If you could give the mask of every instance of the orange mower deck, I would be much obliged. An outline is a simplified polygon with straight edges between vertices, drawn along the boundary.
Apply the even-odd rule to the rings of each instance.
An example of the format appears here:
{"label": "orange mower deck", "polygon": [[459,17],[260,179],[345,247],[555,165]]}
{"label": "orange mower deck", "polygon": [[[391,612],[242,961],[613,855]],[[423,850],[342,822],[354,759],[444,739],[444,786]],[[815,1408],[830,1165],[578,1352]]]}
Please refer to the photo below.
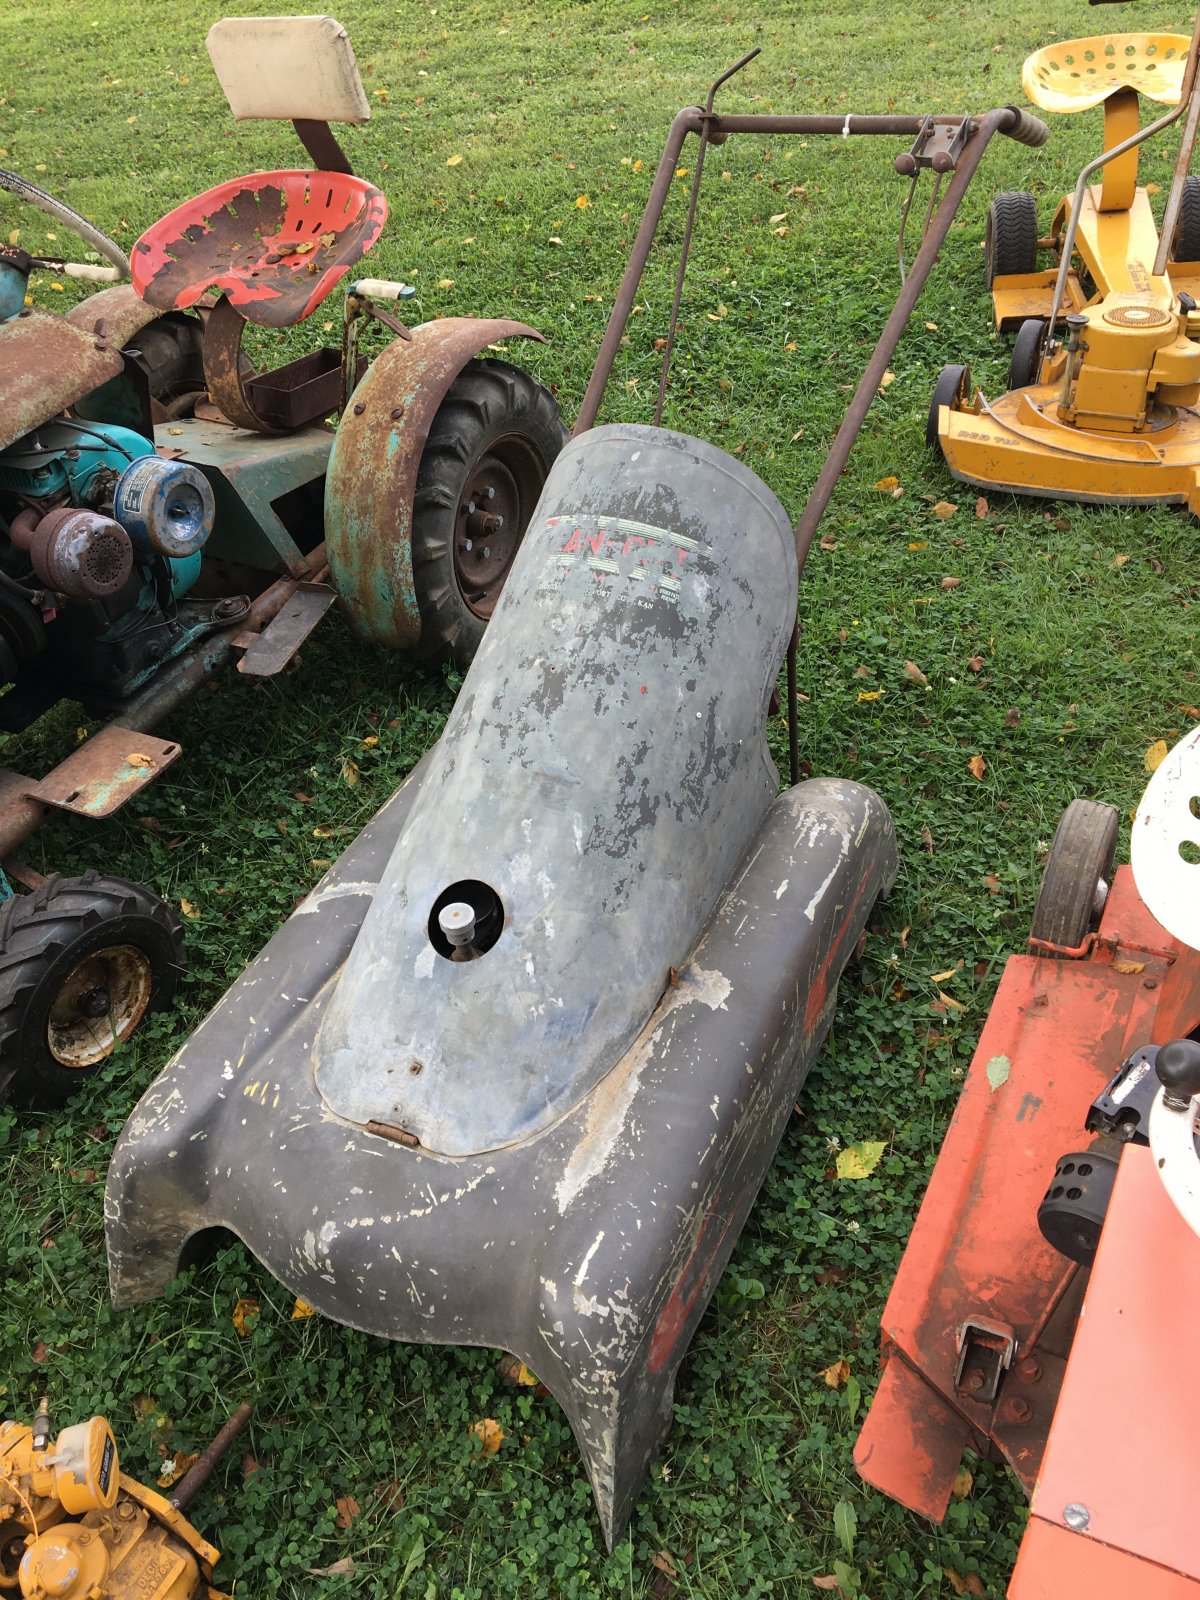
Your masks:
{"label": "orange mower deck", "polygon": [[1187,1035],[1200,1021],[1200,959],[1158,925],[1138,897],[1129,867],[1118,868],[1098,931],[1068,958],[1045,951],[1010,958],[882,1318],[882,1379],[855,1449],[855,1463],[866,1482],[935,1522],[944,1517],[964,1447],[1006,1460],[1033,1498],[1032,1516],[1009,1592],[1010,1600],[1193,1600],[1200,1592],[1200,1551],[1194,1537],[1193,1489],[1200,1476],[1200,1445],[1174,1369],[1191,1345],[1200,1309],[1200,1244],[1175,1214],[1144,1147],[1126,1146],[1091,1274],[1056,1252],[1040,1233],[1036,1213],[1061,1152],[1078,1147],[1089,1106],[1136,1047]]}

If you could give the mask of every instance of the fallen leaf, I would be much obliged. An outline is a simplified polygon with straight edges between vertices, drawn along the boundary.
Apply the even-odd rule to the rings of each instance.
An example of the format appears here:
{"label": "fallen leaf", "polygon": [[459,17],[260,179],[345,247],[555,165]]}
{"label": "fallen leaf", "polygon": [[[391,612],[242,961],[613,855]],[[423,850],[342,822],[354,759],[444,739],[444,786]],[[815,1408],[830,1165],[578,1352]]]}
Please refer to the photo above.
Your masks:
{"label": "fallen leaf", "polygon": [[967,763],[968,769],[973,777],[978,781],[981,781],[986,769],[986,763],[982,755],[976,754]]}
{"label": "fallen leaf", "polygon": [[772,215],[769,219],[769,222],[772,226],[785,220],[789,212],[785,212]]}
{"label": "fallen leaf", "polygon": [[320,240],[321,244],[327,247],[331,247],[337,242],[338,236],[335,231],[330,230],[320,235]]}
{"label": "fallen leaf", "polygon": [[262,1469],[259,1463],[250,1452],[244,1454],[241,1468],[243,1479]]}
{"label": "fallen leaf", "polygon": [[863,1141],[857,1144],[846,1146],[838,1152],[836,1163],[837,1178],[842,1179],[859,1180],[870,1175],[878,1164],[886,1146],[883,1141]]}
{"label": "fallen leaf", "polygon": [[824,1591],[833,1591],[839,1589],[839,1580],[834,1574],[826,1574],[828,1575],[813,1576],[811,1580],[814,1587]]}
{"label": "fallen leaf", "polygon": [[820,1374],[826,1384],[833,1389],[837,1389],[844,1385],[850,1374],[851,1369],[848,1360],[840,1359],[827,1368],[822,1370]]}
{"label": "fallen leaf", "polygon": [[371,748],[376,747],[379,743],[379,738],[375,735],[371,735],[363,738],[361,744],[363,748]]}
{"label": "fallen leaf", "polygon": [[986,1590],[980,1578],[974,1573],[963,1575],[956,1572],[951,1569],[942,1569],[951,1587],[957,1595],[969,1595],[979,1600],[987,1600]]}
{"label": "fallen leaf", "polygon": [[324,1577],[331,1576],[352,1576],[356,1570],[355,1563],[351,1557],[344,1557],[327,1567],[306,1569],[309,1575]]}
{"label": "fallen leaf", "polygon": [[198,1459],[198,1452],[187,1454],[176,1451],[164,1464],[157,1481],[159,1488],[168,1488],[180,1480]]}
{"label": "fallen leaf", "polygon": [[312,241],[303,241],[298,243],[294,246],[293,253],[297,254],[306,255],[312,253],[316,247]]}
{"label": "fallen leaf", "polygon": [[442,278],[438,280],[437,287],[444,290],[454,286],[455,280],[451,278]]}
{"label": "fallen leaf", "polygon": [[838,548],[837,540],[828,534],[823,536],[820,542],[820,549],[827,552],[832,552]]}
{"label": "fallen leaf", "polygon": [[931,321],[925,321],[924,326],[927,331],[938,331],[938,323]]}
{"label": "fallen leaf", "polygon": [[1004,721],[1005,726],[1012,728],[1016,728],[1020,723],[1020,713],[1016,708],[1012,708],[1005,714]]}
{"label": "fallen leaf", "polygon": [[492,1456],[498,1451],[505,1436],[504,1431],[494,1419],[484,1418],[472,1424],[469,1429],[470,1434],[480,1440],[483,1456]]}
{"label": "fallen leaf", "polygon": [[184,916],[192,920],[198,919],[201,913],[195,905],[186,899],[181,899],[179,903]]}
{"label": "fallen leaf", "polygon": [[348,1529],[360,1514],[362,1508],[353,1496],[338,1497],[336,1501],[337,1513],[335,1520],[335,1526],[340,1529]]}
{"label": "fallen leaf", "polygon": [[923,825],[921,832],[923,846],[927,854],[934,855],[934,842],[930,831],[927,825]]}
{"label": "fallen leaf", "polygon": [[992,1092],[996,1092],[1008,1081],[1011,1073],[1011,1060],[1005,1055],[998,1055],[991,1058],[988,1062],[985,1070],[988,1082]]}
{"label": "fallen leaf", "polygon": [[920,668],[915,662],[905,659],[904,664],[904,672],[909,679],[921,686],[928,686],[929,680]]}
{"label": "fallen leaf", "polygon": [[576,208],[581,210],[586,209],[590,206],[589,196],[585,193],[578,195],[574,203]]}
{"label": "fallen leaf", "polygon": [[881,379],[879,386],[880,391],[884,390],[892,384],[895,380],[895,373],[890,370],[886,370]]}
{"label": "fallen leaf", "polygon": [[874,485],[876,489],[886,493],[891,493],[900,486],[900,481],[896,476],[890,475],[877,481]]}
{"label": "fallen leaf", "polygon": [[43,1363],[47,1360],[49,1352],[47,1344],[44,1341],[40,1340],[35,1344],[31,1353],[31,1360],[35,1363],[39,1364]]}
{"label": "fallen leaf", "polygon": [[315,1316],[315,1308],[301,1298],[297,1297],[294,1302],[291,1314],[291,1320],[303,1320]]}
{"label": "fallen leaf", "polygon": [[1130,560],[1129,554],[1119,553],[1115,555],[1111,564],[1113,568],[1121,568]]}
{"label": "fallen leaf", "polygon": [[932,514],[943,520],[953,516],[958,511],[958,504],[939,499],[931,508]]}
{"label": "fallen leaf", "polygon": [[233,1327],[240,1337],[245,1337],[253,1332],[254,1324],[260,1312],[260,1302],[254,1297],[241,1297],[236,1301],[232,1314]]}
{"label": "fallen leaf", "polygon": [[678,1570],[673,1560],[667,1551],[661,1549],[653,1558],[652,1565],[655,1569],[664,1573],[669,1577],[673,1579],[678,1577]]}
{"label": "fallen leaf", "polygon": [[392,1509],[400,1510],[404,1507],[406,1500],[404,1488],[397,1481],[393,1480],[375,1487],[374,1495]]}
{"label": "fallen leaf", "polygon": [[964,1004],[948,994],[943,990],[939,988],[937,991],[938,999],[942,1007],[960,1011],[966,1010]]}
{"label": "fallen leaf", "polygon": [[960,577],[948,576],[944,576],[941,580],[941,588],[944,590],[951,590],[961,585],[963,581]]}
{"label": "fallen leaf", "polygon": [[986,518],[988,514],[989,508],[988,502],[985,497],[981,496],[977,498],[975,505],[975,515],[977,519],[982,520]]}
{"label": "fallen leaf", "polygon": [[153,768],[155,763],[152,757],[140,752],[133,752],[126,759],[128,765],[136,769],[143,770]]}
{"label": "fallen leaf", "polygon": [[462,163],[463,156],[456,153],[447,159],[446,163],[447,167],[456,167]]}
{"label": "fallen leaf", "polygon": [[1152,744],[1145,753],[1144,760],[1145,770],[1150,773],[1156,771],[1168,754],[1168,747],[1165,740],[1159,739]]}
{"label": "fallen leaf", "polygon": [[1136,975],[1145,971],[1146,962],[1120,961],[1115,960],[1112,964],[1113,971],[1119,974],[1128,975]]}
{"label": "fallen leaf", "polygon": [[980,673],[984,664],[984,658],[977,654],[969,658],[967,663],[970,669],[975,673]]}
{"label": "fallen leaf", "polygon": [[928,540],[909,541],[908,548],[911,551],[918,551],[928,548]]}
{"label": "fallen leaf", "polygon": [[857,703],[875,701],[887,692],[884,689],[869,691],[862,691],[857,694]]}
{"label": "fallen leaf", "polygon": [[497,1368],[498,1374],[502,1381],[510,1385],[534,1388],[539,1387],[540,1381],[537,1377],[518,1357],[507,1355],[501,1358]]}
{"label": "fallen leaf", "polygon": [[931,975],[931,980],[935,983],[940,983],[948,981],[958,975],[960,968],[956,966],[949,969],[944,970]]}
{"label": "fallen leaf", "polygon": [[341,775],[347,786],[356,786],[360,780],[360,770],[356,762],[350,757],[343,757],[341,764]]}

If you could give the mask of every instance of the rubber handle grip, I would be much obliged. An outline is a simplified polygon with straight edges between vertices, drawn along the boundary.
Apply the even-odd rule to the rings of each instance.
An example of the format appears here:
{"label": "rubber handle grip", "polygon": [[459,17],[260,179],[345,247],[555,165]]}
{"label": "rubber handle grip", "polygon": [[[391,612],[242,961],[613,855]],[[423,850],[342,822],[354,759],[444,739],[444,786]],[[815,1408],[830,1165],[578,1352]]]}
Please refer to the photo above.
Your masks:
{"label": "rubber handle grip", "polygon": [[1049,138],[1049,127],[1043,120],[1024,109],[1016,106],[1010,106],[1006,108],[1012,113],[1013,121],[1011,125],[1003,129],[1007,136],[1022,144],[1035,148],[1044,145]]}

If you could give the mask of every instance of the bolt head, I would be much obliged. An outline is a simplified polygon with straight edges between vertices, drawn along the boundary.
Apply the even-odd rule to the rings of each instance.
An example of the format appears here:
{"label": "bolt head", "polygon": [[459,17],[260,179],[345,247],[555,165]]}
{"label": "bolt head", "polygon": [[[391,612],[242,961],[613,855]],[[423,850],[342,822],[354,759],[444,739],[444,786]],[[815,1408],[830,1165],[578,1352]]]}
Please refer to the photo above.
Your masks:
{"label": "bolt head", "polygon": [[1074,1531],[1085,1531],[1090,1525],[1090,1514],[1088,1508],[1081,1503],[1072,1502],[1065,1507],[1062,1514],[1064,1523]]}

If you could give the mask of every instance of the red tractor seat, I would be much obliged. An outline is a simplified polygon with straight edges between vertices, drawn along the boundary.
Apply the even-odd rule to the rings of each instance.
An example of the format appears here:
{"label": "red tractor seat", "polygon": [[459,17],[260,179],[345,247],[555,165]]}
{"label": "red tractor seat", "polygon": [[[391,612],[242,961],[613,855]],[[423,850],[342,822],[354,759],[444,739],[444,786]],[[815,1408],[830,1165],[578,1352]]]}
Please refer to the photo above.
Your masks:
{"label": "red tractor seat", "polygon": [[210,288],[219,288],[248,321],[273,328],[296,324],[308,316],[379,238],[388,212],[383,192],[356,176],[333,172],[286,170],[248,175],[225,182],[170,212],[142,235],[130,255],[134,288],[149,304],[164,310],[189,308]]}

